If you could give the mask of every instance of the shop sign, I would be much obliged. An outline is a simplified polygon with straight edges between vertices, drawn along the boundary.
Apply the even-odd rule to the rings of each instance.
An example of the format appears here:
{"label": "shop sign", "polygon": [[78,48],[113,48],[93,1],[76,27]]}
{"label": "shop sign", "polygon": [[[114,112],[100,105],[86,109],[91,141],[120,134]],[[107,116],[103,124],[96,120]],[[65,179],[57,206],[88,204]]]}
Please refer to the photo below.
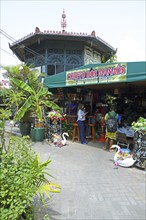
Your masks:
{"label": "shop sign", "polygon": [[92,66],[94,67],[83,68],[83,69],[67,71],[66,74],[66,85],[70,86],[75,85],[95,84],[99,83],[108,83],[126,81],[127,75],[127,63],[119,63],[117,64],[107,64],[104,66],[99,66],[99,64],[95,65]]}

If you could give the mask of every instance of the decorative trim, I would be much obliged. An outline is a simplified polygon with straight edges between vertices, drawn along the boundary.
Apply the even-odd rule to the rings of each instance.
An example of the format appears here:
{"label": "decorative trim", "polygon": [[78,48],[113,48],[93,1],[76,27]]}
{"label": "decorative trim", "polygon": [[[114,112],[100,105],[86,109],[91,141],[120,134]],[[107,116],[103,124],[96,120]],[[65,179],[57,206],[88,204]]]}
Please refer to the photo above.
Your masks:
{"label": "decorative trim", "polygon": [[64,56],[63,55],[55,54],[51,54],[53,55],[48,55],[47,60],[47,62],[51,64],[52,63],[64,64]]}
{"label": "decorative trim", "polygon": [[36,57],[35,63],[38,65],[44,65],[45,61],[45,57],[43,56],[40,56]]}
{"label": "decorative trim", "polygon": [[68,55],[66,58],[66,64],[82,64],[82,56],[72,55]]}

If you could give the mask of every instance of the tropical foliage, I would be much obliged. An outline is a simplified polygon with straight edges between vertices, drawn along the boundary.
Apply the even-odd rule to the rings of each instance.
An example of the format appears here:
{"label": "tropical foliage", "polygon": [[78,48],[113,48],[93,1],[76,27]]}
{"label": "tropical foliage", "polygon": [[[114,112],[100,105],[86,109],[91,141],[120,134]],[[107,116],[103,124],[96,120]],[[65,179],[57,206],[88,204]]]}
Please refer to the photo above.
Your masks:
{"label": "tropical foliage", "polygon": [[135,130],[142,130],[146,131],[146,119],[142,117],[141,117],[135,122],[136,121],[132,122],[132,128]]}
{"label": "tropical foliage", "polygon": [[27,66],[26,64],[22,64],[20,65],[9,67],[3,67],[7,70],[11,88],[7,92],[6,102],[8,107],[13,109],[15,113],[14,114],[14,120],[29,121],[32,116],[32,115],[36,117],[41,121],[43,120],[43,116],[45,108],[46,107],[50,108],[51,109],[60,110],[59,106],[52,101],[51,102],[52,93],[48,91],[48,88],[44,88],[42,82],[41,84],[40,79],[42,74],[37,71],[38,70],[33,70],[31,66]]}
{"label": "tropical foliage", "polygon": [[44,162],[40,162],[39,156],[32,150],[30,141],[26,138],[18,137],[14,136],[10,138],[8,149],[9,149],[6,153],[5,150],[1,156],[1,167],[0,184],[1,188],[0,199],[0,207],[1,219],[5,220],[9,220],[11,219],[16,220],[23,216],[27,216],[26,220],[27,219],[32,219],[33,209],[32,211],[33,203],[33,197],[37,194],[39,194],[44,205],[44,193],[50,200],[50,193],[60,193],[60,186],[57,184],[49,180],[51,175],[47,172],[46,168],[51,162],[50,158]]}
{"label": "tropical foliage", "polygon": [[21,89],[26,92],[30,94],[29,95],[27,98],[25,96],[25,100],[23,104],[18,110],[16,113],[15,118],[15,120],[20,120],[25,114],[28,110],[31,110],[31,113],[35,115],[35,117],[39,119],[39,121],[43,121],[44,107],[48,107],[52,109],[55,109],[60,110],[60,107],[52,101],[49,100],[52,95],[53,94],[48,91],[48,88],[45,88],[42,86],[39,88],[37,90],[32,87],[31,87],[26,83],[20,80],[14,78],[10,80]]}
{"label": "tropical foliage", "polygon": [[48,166],[51,162],[51,159],[49,157],[45,162],[41,162],[38,154],[35,153],[32,148],[32,142],[26,137],[19,137],[10,135],[9,137],[5,138],[5,123],[7,119],[9,119],[11,113],[10,108],[15,109],[14,119],[17,120],[24,119],[25,117],[30,120],[29,116],[33,114],[41,121],[42,121],[45,108],[46,107],[53,109],[60,110],[59,106],[48,99],[53,95],[47,90],[49,89],[43,87],[42,83],[40,83],[38,78],[39,74],[38,74],[33,71],[28,67],[26,65],[22,65],[20,69],[20,66],[7,68],[11,86],[12,87],[2,94],[5,100],[7,105],[7,109],[0,109],[0,165],[1,169],[0,182],[1,191],[0,196],[0,218],[4,220],[24,220],[22,219],[32,220],[34,216],[33,215],[33,200],[36,195],[39,195],[41,199],[43,204],[45,203],[44,199],[44,195],[51,199],[51,193],[60,193],[60,186],[52,181],[53,179],[48,170]]}
{"label": "tropical foliage", "polygon": [[1,169],[0,182],[0,191],[1,189],[0,198],[0,207],[1,219],[6,220],[14,220],[33,219],[32,215],[34,214],[33,209],[33,200],[34,196],[39,195],[41,199],[43,204],[45,204],[44,195],[46,195],[50,200],[51,196],[51,193],[60,193],[60,186],[52,181],[54,177],[49,173],[48,166],[51,162],[50,158],[43,162],[41,162],[38,154],[36,154],[32,148],[32,142],[26,137],[19,137],[10,135],[9,137],[5,138],[5,120],[7,120],[9,116],[9,112],[2,109],[0,109],[0,165]]}

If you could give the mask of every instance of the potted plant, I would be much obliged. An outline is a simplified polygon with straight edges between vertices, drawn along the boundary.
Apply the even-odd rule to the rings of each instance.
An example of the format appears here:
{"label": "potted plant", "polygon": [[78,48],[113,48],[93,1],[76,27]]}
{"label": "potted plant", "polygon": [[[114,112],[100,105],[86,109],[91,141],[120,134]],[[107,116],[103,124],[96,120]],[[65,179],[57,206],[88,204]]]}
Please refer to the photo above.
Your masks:
{"label": "potted plant", "polygon": [[[30,133],[30,129],[32,122],[36,121],[40,124],[42,125],[43,123],[44,118],[45,114],[45,108],[48,107],[51,109],[56,109],[60,110],[59,106],[54,102],[50,100],[52,93],[48,91],[48,89],[43,87],[43,85],[39,80],[40,75],[42,74],[37,71],[32,69],[31,66],[27,66],[22,64],[15,67],[5,67],[8,73],[8,76],[10,80],[11,89],[8,92],[8,105],[10,106],[14,106],[15,110],[14,119],[20,121],[20,130],[22,135],[29,135]],[[33,141],[41,141],[45,138],[44,137],[45,128],[40,126],[36,128],[35,124],[35,122],[31,133],[33,138]],[[26,124],[27,130],[24,129],[24,128]],[[39,138],[39,134],[41,134],[40,136]],[[37,140],[34,139],[37,138]],[[37,133],[36,135],[34,134]]]}
{"label": "potted plant", "polygon": [[[43,85],[38,86],[38,88],[36,89],[32,86],[33,87],[30,86],[26,83],[21,80],[15,79],[13,77],[12,82],[24,91],[28,93],[29,93],[29,95],[23,104],[18,110],[15,115],[14,119],[17,120],[19,120],[24,117],[25,113],[29,111],[31,112],[31,117],[34,117],[36,121],[37,121],[40,123],[44,121],[45,115],[45,108],[47,107],[51,109],[61,110],[60,109],[60,107],[54,102],[50,100],[50,98],[52,95],[52,93],[48,91],[48,88],[43,87]],[[43,141],[44,138],[45,128],[41,126],[42,127],[35,127],[35,123],[32,129],[32,137],[33,141]]]}
{"label": "potted plant", "polygon": [[56,122],[60,120],[60,121],[64,121],[66,116],[66,114],[65,114],[60,111],[56,110],[51,110],[53,111],[49,111],[48,116],[48,118],[52,121],[56,121]]}
{"label": "potted plant", "polygon": [[[39,78],[41,74],[37,70],[33,70],[32,65],[28,66],[25,64],[19,64],[21,65],[13,66],[7,66],[3,67],[7,72],[7,74],[6,74],[9,79],[10,88],[6,90],[8,91],[7,92],[6,99],[7,107],[11,109],[12,113],[12,119],[18,110],[25,102],[27,99],[29,95],[29,93],[28,92],[23,90],[15,84],[13,83],[12,79],[17,79],[21,80],[27,84],[28,85],[36,89],[39,85],[40,83]],[[20,131],[23,137],[25,135],[30,135],[31,125],[31,111],[29,110],[25,112],[25,113],[19,122],[20,126]]]}

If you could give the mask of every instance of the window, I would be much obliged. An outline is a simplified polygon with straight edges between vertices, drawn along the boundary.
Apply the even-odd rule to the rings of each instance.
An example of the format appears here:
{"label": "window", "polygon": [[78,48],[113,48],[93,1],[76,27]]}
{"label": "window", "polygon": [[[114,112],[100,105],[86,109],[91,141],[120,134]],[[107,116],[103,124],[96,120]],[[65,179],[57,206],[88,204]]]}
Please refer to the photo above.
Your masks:
{"label": "window", "polygon": [[55,73],[55,66],[53,65],[48,65],[47,68],[47,74],[48,76],[56,74]]}

